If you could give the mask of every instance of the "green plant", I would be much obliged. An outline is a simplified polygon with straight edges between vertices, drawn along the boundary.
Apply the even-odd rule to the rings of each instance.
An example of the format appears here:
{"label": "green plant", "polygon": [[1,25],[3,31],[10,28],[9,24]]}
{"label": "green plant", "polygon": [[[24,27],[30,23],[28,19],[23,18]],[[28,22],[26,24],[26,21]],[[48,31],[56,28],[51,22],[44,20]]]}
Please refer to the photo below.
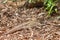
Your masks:
{"label": "green plant", "polygon": [[29,3],[31,3],[42,2],[40,1],[44,2],[45,10],[49,11],[48,12],[48,15],[50,15],[54,12],[57,12],[56,4],[57,0],[28,0]]}
{"label": "green plant", "polygon": [[54,12],[57,12],[56,4],[57,0],[44,0],[45,10],[49,11],[48,12],[48,15],[50,15]]}

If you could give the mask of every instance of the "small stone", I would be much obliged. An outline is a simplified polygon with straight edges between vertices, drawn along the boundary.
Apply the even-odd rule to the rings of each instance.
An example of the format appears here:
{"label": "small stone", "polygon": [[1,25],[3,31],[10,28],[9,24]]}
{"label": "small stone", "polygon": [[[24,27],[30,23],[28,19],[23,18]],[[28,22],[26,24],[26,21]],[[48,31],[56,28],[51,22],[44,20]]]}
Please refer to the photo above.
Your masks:
{"label": "small stone", "polygon": [[16,13],[14,14],[17,16],[20,14]]}
{"label": "small stone", "polygon": [[59,35],[60,35],[60,32],[54,32]]}
{"label": "small stone", "polygon": [[8,39],[3,39],[6,40]]}

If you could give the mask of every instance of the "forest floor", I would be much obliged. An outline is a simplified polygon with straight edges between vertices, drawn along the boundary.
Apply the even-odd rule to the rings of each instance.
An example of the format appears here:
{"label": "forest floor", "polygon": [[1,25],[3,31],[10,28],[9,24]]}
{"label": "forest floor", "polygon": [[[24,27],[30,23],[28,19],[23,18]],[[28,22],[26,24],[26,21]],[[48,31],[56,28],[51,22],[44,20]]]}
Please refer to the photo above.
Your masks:
{"label": "forest floor", "polygon": [[[48,18],[46,16],[47,14],[48,13],[43,10],[43,7],[39,8],[33,7],[35,8],[24,8],[26,7],[18,8],[22,5],[24,4],[21,4],[20,6],[19,1],[17,4],[19,5],[16,5],[16,2],[8,1],[6,4],[0,3],[0,40],[60,40],[60,12],[56,13],[58,14],[53,14],[52,16]],[[1,3],[1,0],[0,1]],[[22,3],[22,2],[21,1],[21,3]]]}

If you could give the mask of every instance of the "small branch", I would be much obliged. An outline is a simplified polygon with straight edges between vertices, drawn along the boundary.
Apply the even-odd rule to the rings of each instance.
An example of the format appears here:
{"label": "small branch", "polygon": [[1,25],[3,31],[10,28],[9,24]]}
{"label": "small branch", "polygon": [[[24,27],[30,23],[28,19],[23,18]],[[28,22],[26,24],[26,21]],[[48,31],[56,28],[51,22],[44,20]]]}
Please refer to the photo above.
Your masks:
{"label": "small branch", "polygon": [[23,29],[21,28],[29,28],[37,24],[37,22],[35,21],[29,21],[24,23],[23,23],[20,25],[18,25],[13,28],[4,34],[14,33],[13,32]]}

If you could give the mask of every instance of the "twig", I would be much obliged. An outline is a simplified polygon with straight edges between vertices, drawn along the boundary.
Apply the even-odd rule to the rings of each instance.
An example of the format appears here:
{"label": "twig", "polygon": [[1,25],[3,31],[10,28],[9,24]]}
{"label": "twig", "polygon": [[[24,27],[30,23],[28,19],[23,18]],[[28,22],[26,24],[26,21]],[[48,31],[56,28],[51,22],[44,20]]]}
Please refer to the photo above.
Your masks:
{"label": "twig", "polygon": [[[35,21],[29,21],[24,23],[23,23],[20,25],[18,25],[13,28],[4,34],[14,33],[13,32],[23,29],[21,28],[29,28],[37,24],[36,23]],[[27,25],[27,26],[26,27],[26,25]]]}

